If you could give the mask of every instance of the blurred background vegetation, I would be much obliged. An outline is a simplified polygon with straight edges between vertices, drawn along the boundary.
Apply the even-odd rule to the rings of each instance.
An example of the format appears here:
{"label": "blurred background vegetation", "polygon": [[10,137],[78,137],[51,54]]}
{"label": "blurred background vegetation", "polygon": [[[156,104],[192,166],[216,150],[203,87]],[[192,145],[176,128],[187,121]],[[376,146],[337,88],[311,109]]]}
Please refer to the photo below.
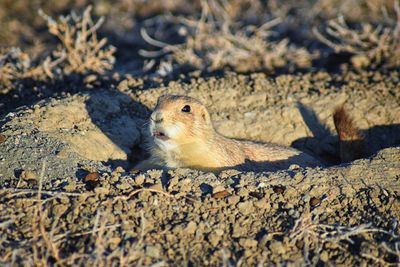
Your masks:
{"label": "blurred background vegetation", "polygon": [[41,81],[61,79],[71,75],[112,74],[175,79],[183,74],[198,70],[202,72],[226,71],[245,72],[263,71],[272,74],[326,69],[331,72],[350,68],[389,70],[400,66],[400,12],[398,0],[285,0],[281,1],[241,0],[198,0],[194,1],[174,0],[91,0],[48,0],[1,0],[0,8],[0,91],[7,92],[23,80],[29,79]]}

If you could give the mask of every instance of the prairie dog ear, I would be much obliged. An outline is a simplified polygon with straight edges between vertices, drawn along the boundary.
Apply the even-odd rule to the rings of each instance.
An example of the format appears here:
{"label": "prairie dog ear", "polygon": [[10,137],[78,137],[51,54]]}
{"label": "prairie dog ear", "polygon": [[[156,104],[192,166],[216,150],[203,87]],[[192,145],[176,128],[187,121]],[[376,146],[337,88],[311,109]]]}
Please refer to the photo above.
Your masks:
{"label": "prairie dog ear", "polygon": [[202,107],[201,114],[202,119],[208,124],[212,123],[211,122],[211,119],[209,114],[206,108],[204,107]]}

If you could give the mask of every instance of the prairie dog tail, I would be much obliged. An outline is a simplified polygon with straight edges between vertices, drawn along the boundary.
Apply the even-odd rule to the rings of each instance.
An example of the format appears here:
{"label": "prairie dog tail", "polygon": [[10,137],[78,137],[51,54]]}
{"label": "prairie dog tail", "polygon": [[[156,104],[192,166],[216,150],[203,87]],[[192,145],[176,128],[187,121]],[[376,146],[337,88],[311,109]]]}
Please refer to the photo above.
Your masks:
{"label": "prairie dog tail", "polygon": [[361,132],[355,124],[353,120],[347,112],[343,106],[338,106],[335,110],[333,114],[334,124],[339,137],[340,145],[340,157],[342,162],[349,162],[361,158],[365,155],[365,150],[364,137]]}

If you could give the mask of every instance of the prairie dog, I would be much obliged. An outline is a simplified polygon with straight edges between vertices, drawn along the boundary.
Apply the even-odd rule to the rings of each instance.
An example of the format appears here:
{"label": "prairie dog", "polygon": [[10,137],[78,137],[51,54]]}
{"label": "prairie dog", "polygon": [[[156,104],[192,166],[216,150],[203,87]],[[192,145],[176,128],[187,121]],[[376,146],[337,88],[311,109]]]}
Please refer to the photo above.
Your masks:
{"label": "prairie dog", "polygon": [[216,132],[211,121],[210,116],[206,108],[199,100],[185,96],[165,95],[160,97],[149,121],[149,135],[148,146],[151,157],[136,165],[135,169],[142,170],[165,167],[172,168],[182,167],[214,172],[218,172],[225,169],[233,169],[253,171],[268,171],[286,168],[293,164],[304,166],[314,166],[321,165],[319,161],[308,155],[295,149],[274,144],[264,144],[248,141],[242,141],[225,137]]}

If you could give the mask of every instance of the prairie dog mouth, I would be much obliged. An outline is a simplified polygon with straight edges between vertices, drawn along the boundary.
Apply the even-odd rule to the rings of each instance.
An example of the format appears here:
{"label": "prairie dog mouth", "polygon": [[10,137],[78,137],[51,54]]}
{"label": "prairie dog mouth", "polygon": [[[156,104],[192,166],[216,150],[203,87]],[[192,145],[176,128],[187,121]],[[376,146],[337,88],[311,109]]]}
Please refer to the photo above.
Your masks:
{"label": "prairie dog mouth", "polygon": [[154,137],[159,139],[162,140],[167,140],[170,138],[167,136],[162,132],[158,131],[155,131],[152,133]]}

